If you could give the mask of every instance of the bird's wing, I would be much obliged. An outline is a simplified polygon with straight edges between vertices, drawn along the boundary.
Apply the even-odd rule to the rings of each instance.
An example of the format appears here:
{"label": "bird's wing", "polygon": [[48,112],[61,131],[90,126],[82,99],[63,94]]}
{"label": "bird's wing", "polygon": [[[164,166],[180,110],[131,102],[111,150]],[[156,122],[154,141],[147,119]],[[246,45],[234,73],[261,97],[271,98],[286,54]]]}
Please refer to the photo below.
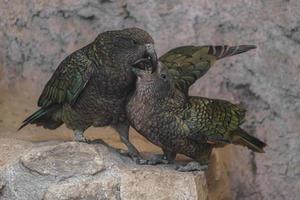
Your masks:
{"label": "bird's wing", "polygon": [[176,113],[170,112],[161,112],[157,118],[158,119],[160,119],[159,122],[161,130],[165,133],[163,134],[169,134],[170,136],[175,135],[178,137],[183,136],[181,137],[185,138],[189,135],[190,131],[190,129],[184,121],[185,120],[182,120],[180,116],[179,117]]}
{"label": "bird's wing", "polygon": [[79,52],[79,53],[72,54],[63,61],[58,67],[50,79],[47,83],[38,101],[38,106],[42,107],[46,107],[52,104],[68,103],[72,106],[74,104],[85,87],[90,79],[94,69],[94,63],[90,60],[84,55]]}
{"label": "bird's wing", "polygon": [[230,132],[237,129],[244,121],[246,110],[240,106],[236,105],[224,100],[217,100],[200,97],[190,97],[191,109],[190,115],[186,123],[193,125],[190,137],[196,139],[200,136],[202,138],[204,134],[209,142],[228,142]]}
{"label": "bird's wing", "polygon": [[216,59],[213,55],[209,54],[210,46],[182,46],[177,48],[176,48],[169,51],[159,58],[162,63],[167,66],[168,70],[172,77],[175,83],[177,89],[187,94],[189,88],[197,79],[201,77],[209,70],[210,66],[214,63]]}
{"label": "bird's wing", "polygon": [[251,50],[257,47],[253,45],[247,45],[231,46],[223,45],[221,46],[183,46],[173,49],[172,49],[159,58],[162,63],[167,66],[168,70],[175,82],[176,88],[183,92],[183,93],[188,94],[188,90],[191,85],[198,79],[204,75],[210,68],[216,60],[226,57],[239,54]]}

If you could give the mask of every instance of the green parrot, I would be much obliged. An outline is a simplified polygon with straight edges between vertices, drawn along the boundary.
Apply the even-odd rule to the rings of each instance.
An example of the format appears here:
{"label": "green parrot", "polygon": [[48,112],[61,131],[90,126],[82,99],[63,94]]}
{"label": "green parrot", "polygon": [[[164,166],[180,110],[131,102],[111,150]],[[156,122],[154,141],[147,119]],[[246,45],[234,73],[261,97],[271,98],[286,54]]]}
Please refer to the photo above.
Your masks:
{"label": "green parrot", "polygon": [[93,42],[67,56],[60,64],[46,85],[39,98],[38,103],[40,109],[25,119],[19,130],[29,124],[34,124],[49,129],[55,129],[64,124],[74,131],[75,141],[88,142],[84,136],[84,131],[91,126],[97,127],[110,126],[114,128],[119,134],[122,141],[127,145],[129,153],[132,157],[136,158],[137,162],[142,162],[138,151],[128,140],[129,123],[126,117],[126,101],[128,94],[134,90],[136,78],[131,69],[132,66],[141,59],[149,59],[155,67],[157,64],[157,58],[152,37],[146,32],[138,28],[129,28],[127,29],[103,32],[99,34]]}
{"label": "green parrot", "polygon": [[[187,96],[185,91],[180,90],[187,87],[178,87],[178,83],[183,83],[182,81],[178,82],[167,67],[160,63],[156,71],[152,73],[147,70],[142,70],[138,68],[132,68],[137,76],[136,88],[129,100],[127,104],[127,116],[132,127],[154,144],[162,148],[165,156],[161,159],[166,159],[168,163],[173,161],[177,153],[183,154],[197,161],[198,165],[193,162],[183,167],[179,167],[179,171],[188,171],[198,169],[202,169],[207,166],[208,161],[212,148],[222,146],[231,143],[245,146],[255,152],[263,153],[266,144],[253,136],[249,134],[240,127],[244,121],[246,110],[238,105],[236,105],[224,100],[212,99],[201,97]],[[139,64],[151,66],[150,62],[144,61]],[[156,162],[162,162],[159,158]]]}

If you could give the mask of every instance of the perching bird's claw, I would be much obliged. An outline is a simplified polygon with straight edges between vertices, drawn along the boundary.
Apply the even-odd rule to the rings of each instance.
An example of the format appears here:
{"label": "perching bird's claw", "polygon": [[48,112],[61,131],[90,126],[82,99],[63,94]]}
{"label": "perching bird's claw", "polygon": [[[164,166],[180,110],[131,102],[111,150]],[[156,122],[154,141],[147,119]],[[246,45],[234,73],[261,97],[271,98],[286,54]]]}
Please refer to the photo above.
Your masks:
{"label": "perching bird's claw", "polygon": [[129,157],[137,164],[147,164],[147,160],[143,159],[139,154],[132,153],[131,151],[123,149],[116,149],[117,152],[123,156]]}
{"label": "perching bird's claw", "polygon": [[89,144],[101,144],[106,146],[110,146],[106,143],[101,139],[89,140],[91,139],[85,139],[85,142]]}
{"label": "perching bird's claw", "polygon": [[121,149],[117,149],[117,150],[122,156],[126,156],[131,158],[136,164],[141,165],[154,165],[161,164],[165,164],[167,163],[162,161],[164,160],[160,158],[158,160],[157,158],[151,159],[144,159],[141,155],[137,154],[135,154],[127,150]]}
{"label": "perching bird's claw", "polygon": [[198,171],[203,171],[208,169],[208,165],[202,165],[199,163],[195,161],[192,161],[190,162],[184,166],[177,166],[175,169],[178,171],[183,172]]}
{"label": "perching bird's claw", "polygon": [[151,161],[146,159],[144,159],[140,157],[132,157],[132,158],[136,164],[141,165],[151,165]]}
{"label": "perching bird's claw", "polygon": [[169,160],[168,159],[164,154],[156,154],[151,160],[152,163],[155,163],[152,165],[161,164],[169,164],[173,162]]}

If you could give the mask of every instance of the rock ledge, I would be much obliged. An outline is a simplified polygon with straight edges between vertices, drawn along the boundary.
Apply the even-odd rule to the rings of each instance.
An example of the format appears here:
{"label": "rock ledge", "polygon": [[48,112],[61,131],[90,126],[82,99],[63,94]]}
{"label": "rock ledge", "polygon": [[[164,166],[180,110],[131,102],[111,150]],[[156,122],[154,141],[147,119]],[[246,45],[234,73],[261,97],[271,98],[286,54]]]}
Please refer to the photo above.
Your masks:
{"label": "rock ledge", "polygon": [[203,172],[191,172],[187,173],[175,171],[171,167],[166,165],[154,166],[139,166],[135,164],[128,158],[122,157],[112,149],[100,144],[94,145],[72,142],[67,142],[63,143],[48,143],[33,145],[33,148],[25,152],[17,159],[1,167],[0,172],[0,199],[7,200],[13,199],[17,200],[38,199],[52,200],[79,199],[106,199],[125,200],[156,199],[185,200],[207,199],[207,189],[206,180]]}

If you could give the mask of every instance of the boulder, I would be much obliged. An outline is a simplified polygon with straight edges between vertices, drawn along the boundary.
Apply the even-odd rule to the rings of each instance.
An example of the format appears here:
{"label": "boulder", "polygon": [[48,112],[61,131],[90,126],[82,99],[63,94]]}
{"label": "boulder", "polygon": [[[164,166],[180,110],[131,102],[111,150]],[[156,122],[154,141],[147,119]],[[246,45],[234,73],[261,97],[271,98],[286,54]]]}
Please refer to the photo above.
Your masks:
{"label": "boulder", "polygon": [[136,165],[130,158],[122,156],[113,149],[102,144],[88,144],[75,142],[35,143],[31,148],[22,153],[15,159],[1,167],[0,172],[0,198],[4,200],[40,200],[38,199],[51,200],[82,199],[108,199],[123,200],[171,199],[185,200],[207,199],[207,187],[204,172],[177,172],[172,165],[157,165],[159,166]]}

